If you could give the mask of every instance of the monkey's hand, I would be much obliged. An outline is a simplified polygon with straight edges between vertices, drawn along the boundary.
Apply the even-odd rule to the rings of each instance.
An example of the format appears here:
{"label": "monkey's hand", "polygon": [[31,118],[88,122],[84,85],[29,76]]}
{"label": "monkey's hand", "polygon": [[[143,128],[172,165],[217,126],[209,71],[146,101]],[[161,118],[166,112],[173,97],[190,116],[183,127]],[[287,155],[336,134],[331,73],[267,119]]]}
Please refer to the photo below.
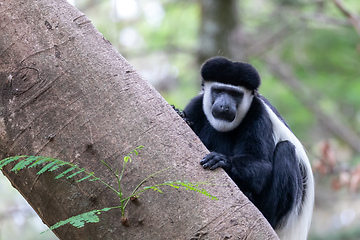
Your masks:
{"label": "monkey's hand", "polygon": [[219,167],[223,168],[226,172],[227,171],[231,169],[231,163],[229,159],[224,155],[216,152],[212,152],[208,154],[200,161],[200,163],[205,169],[208,168],[211,170],[213,170]]}

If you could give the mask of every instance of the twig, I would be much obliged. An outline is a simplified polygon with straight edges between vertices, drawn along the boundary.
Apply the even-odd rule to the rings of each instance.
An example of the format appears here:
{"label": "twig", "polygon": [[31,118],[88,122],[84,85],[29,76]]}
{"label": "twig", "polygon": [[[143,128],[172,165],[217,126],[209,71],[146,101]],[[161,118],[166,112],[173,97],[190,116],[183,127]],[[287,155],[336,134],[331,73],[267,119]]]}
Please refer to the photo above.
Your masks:
{"label": "twig", "polygon": [[346,9],[342,3],[342,1],[340,0],[333,0],[333,1],[336,6],[350,21],[359,35],[360,35],[360,21],[357,16]]}
{"label": "twig", "polygon": [[340,138],[348,144],[352,148],[357,152],[360,153],[360,137],[351,129],[341,122],[341,120],[335,116],[327,114],[321,109],[317,103],[318,94],[305,87],[295,76],[290,66],[283,62],[275,56],[268,56],[263,58],[270,69],[280,80],[285,82],[292,90],[292,91],[298,98],[310,111],[314,113],[319,122],[330,130],[334,134]]}

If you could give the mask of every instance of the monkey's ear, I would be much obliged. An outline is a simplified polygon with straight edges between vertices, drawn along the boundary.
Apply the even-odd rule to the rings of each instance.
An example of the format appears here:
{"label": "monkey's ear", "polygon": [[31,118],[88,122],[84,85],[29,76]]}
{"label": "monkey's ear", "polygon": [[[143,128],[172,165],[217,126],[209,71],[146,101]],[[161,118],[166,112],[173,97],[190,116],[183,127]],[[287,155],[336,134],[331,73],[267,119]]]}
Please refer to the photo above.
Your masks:
{"label": "monkey's ear", "polygon": [[204,81],[202,79],[201,84],[201,92],[204,92]]}

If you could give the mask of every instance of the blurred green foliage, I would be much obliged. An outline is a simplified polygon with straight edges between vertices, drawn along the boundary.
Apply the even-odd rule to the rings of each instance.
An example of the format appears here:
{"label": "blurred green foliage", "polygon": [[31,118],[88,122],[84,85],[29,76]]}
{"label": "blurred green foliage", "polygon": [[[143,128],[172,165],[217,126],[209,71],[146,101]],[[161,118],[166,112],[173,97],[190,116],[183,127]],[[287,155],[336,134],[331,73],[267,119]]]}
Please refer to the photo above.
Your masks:
{"label": "blurred green foliage", "polygon": [[314,240],[325,240],[323,239],[330,240],[356,240],[360,238],[360,229],[356,227],[355,227],[340,231],[331,231],[330,233],[322,234],[311,234],[309,237],[309,239]]}

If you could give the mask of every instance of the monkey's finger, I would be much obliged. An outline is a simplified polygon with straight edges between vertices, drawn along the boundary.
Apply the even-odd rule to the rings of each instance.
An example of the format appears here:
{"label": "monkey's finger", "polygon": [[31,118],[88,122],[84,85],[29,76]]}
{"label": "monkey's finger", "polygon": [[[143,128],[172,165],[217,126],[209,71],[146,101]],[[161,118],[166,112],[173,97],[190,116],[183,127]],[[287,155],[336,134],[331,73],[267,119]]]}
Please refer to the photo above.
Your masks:
{"label": "monkey's finger", "polygon": [[209,168],[211,170],[213,170],[217,168],[225,166],[225,162],[224,161],[220,161],[216,163]]}

